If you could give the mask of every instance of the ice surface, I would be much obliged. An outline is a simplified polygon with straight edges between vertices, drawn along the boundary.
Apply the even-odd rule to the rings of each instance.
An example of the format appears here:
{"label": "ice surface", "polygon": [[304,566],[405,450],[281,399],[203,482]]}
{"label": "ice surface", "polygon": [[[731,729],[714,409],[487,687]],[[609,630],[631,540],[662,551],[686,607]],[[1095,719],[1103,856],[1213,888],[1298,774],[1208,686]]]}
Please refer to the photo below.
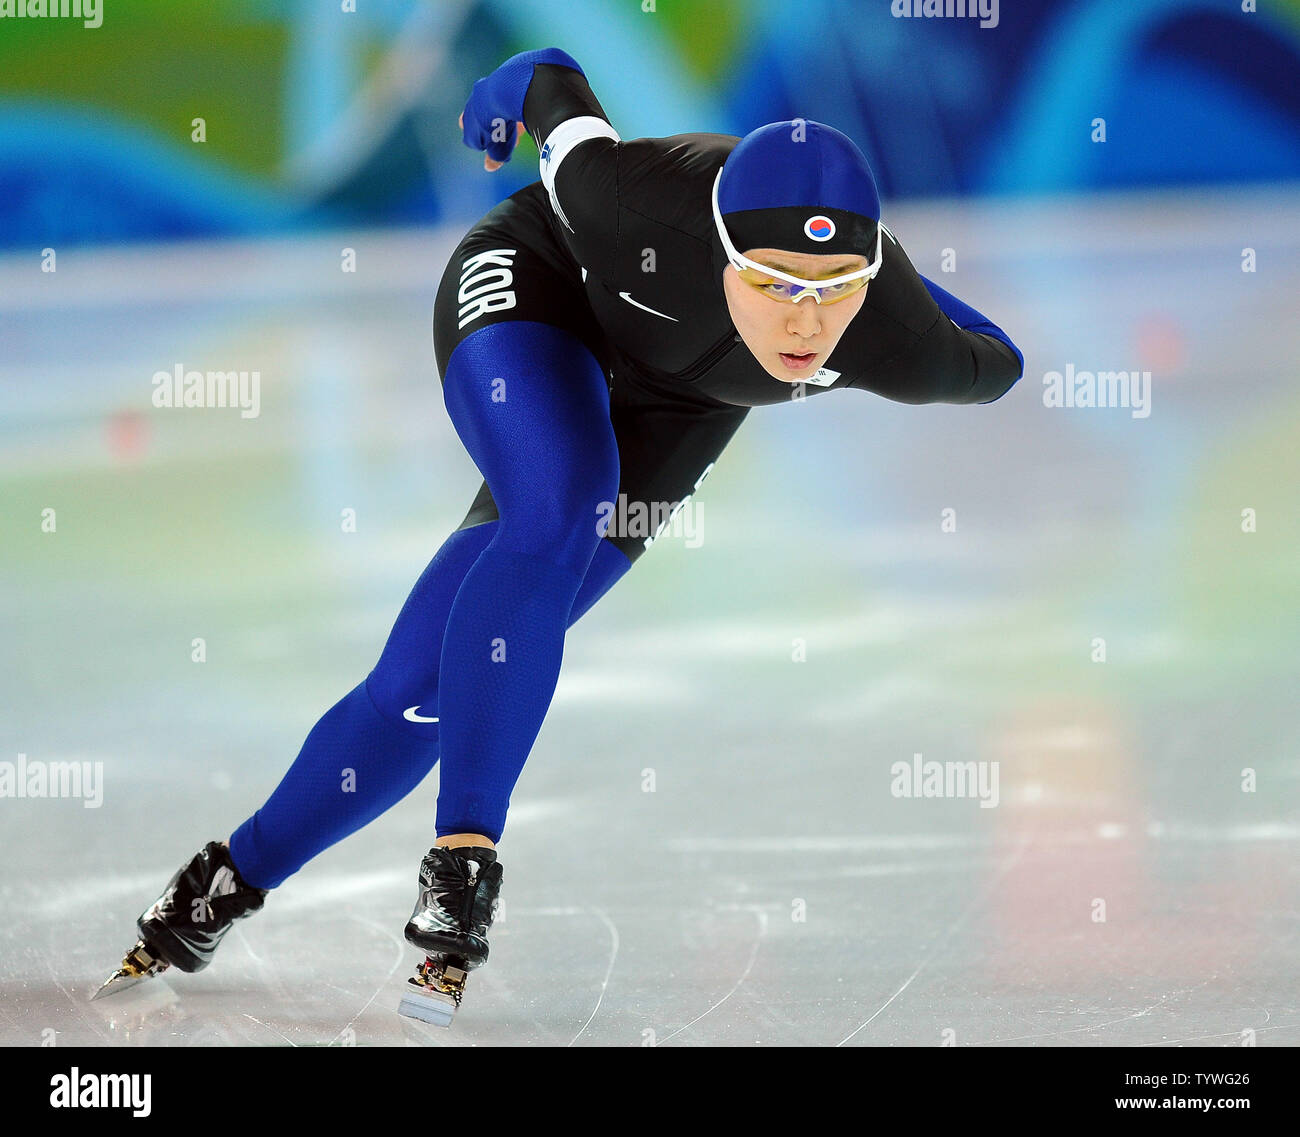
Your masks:
{"label": "ice surface", "polygon": [[[133,919],[202,842],[227,835],[271,790],[317,716],[370,669],[411,583],[466,508],[479,481],[445,417],[431,356],[429,313],[448,234],[351,235],[287,245],[210,246],[60,257],[57,279],[37,279],[27,257],[0,263],[1,468],[2,760],[103,762],[103,800],[0,799],[0,1042],[211,1045],[837,1045],[1237,1045],[1249,1029],[1262,1045],[1300,1043],[1300,807],[1295,702],[1298,614],[1295,295],[1300,294],[1300,207],[1294,195],[1247,193],[896,209],[890,223],[920,269],[1003,325],[1024,349],[1028,374],[992,407],[905,407],[850,391],[754,412],[700,494],[703,544],[664,538],[570,635],[558,695],[517,791],[502,849],[505,914],[449,1032],[400,1018],[395,1005],[420,955],[401,940],[432,831],[437,773],[384,818],[316,859],[231,934],[212,968],[87,1002],[134,939]],[[262,413],[152,409],[150,376],[175,366],[260,368]],[[1045,408],[1042,377],[1065,368],[1152,370],[1152,410]],[[999,763],[998,802],[893,796],[891,767],[922,761]],[[357,246],[365,274],[336,280],[339,245]],[[1244,246],[1257,248],[1258,273],[1240,271]],[[938,270],[946,247],[958,250],[957,274]],[[57,510],[57,533],[40,532],[43,509]],[[356,533],[341,532],[341,510],[356,509]]]}

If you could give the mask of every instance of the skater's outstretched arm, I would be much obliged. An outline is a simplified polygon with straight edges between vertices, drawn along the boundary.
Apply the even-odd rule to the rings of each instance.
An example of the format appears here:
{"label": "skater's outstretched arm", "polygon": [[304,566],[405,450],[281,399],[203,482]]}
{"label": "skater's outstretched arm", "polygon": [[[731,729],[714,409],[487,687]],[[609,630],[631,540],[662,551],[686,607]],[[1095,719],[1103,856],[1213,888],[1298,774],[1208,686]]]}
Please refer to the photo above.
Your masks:
{"label": "skater's outstretched arm", "polygon": [[895,401],[916,404],[941,402],[959,404],[990,403],[1000,398],[1023,376],[1023,355],[1007,334],[990,319],[917,272],[897,240],[886,230],[882,279],[888,279],[889,287],[883,290],[878,283],[868,289],[866,303],[914,335],[911,346],[873,368],[869,382],[854,384]]}

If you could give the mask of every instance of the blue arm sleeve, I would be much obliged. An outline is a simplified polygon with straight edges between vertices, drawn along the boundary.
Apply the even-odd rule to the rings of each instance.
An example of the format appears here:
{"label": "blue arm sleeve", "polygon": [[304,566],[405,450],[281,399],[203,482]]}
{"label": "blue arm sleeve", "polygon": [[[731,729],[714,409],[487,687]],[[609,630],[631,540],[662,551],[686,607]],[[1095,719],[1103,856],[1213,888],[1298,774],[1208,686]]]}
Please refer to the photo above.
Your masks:
{"label": "blue arm sleeve", "polygon": [[[485,151],[495,161],[508,162],[516,142],[515,122],[523,122],[524,105],[535,67],[540,64],[557,64],[584,74],[576,61],[559,48],[546,48],[518,54],[505,61],[490,75],[475,82],[464,110],[463,142],[473,149]],[[493,139],[493,130],[504,123],[504,130],[498,130],[498,137]]]}
{"label": "blue arm sleeve", "polygon": [[924,276],[918,274],[940,309],[962,329],[988,335],[1005,344],[1016,356],[1019,361],[1022,376],[1024,365],[1023,354],[1004,331],[982,314]]}

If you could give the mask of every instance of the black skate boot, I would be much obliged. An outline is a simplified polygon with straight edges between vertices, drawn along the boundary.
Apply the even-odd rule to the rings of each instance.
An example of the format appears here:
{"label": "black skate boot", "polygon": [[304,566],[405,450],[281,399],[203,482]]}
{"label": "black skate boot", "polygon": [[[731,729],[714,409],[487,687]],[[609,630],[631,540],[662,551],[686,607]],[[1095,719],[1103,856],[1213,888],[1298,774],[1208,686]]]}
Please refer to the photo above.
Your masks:
{"label": "black skate boot", "polygon": [[438,1025],[448,1026],[461,1000],[468,972],[486,963],[490,950],[486,936],[496,915],[503,872],[494,850],[483,847],[433,847],[423,860],[420,872],[420,896],[405,929],[406,940],[426,952],[427,957],[409,981],[398,1012]]}
{"label": "black skate boot", "polygon": [[186,973],[200,972],[208,965],[220,941],[235,921],[262,908],[267,891],[245,884],[235,867],[225,844],[210,842],[173,876],[162,894],[137,920],[139,939],[119,968],[92,997],[122,989],[173,966]]}

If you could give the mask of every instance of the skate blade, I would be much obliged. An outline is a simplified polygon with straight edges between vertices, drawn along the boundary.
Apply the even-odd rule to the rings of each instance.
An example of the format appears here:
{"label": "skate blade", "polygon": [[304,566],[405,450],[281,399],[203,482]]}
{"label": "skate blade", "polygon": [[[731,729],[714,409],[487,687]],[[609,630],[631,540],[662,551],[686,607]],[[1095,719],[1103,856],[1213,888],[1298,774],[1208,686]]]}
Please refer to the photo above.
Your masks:
{"label": "skate blade", "polygon": [[122,964],[90,997],[91,1002],[101,997],[121,993],[165,971],[170,965],[164,961],[151,957],[145,949],[142,941],[138,941],[135,947],[126,954]]}
{"label": "skate blade", "polygon": [[409,978],[398,1008],[399,1013],[434,1025],[446,1027],[450,1025],[461,1000],[468,972],[457,965],[461,960],[437,959],[428,956],[417,968],[416,976]]}
{"label": "skate blade", "polygon": [[459,1004],[453,996],[430,989],[410,979],[410,986],[403,994],[398,1007],[399,1014],[440,1027],[450,1027]]}

